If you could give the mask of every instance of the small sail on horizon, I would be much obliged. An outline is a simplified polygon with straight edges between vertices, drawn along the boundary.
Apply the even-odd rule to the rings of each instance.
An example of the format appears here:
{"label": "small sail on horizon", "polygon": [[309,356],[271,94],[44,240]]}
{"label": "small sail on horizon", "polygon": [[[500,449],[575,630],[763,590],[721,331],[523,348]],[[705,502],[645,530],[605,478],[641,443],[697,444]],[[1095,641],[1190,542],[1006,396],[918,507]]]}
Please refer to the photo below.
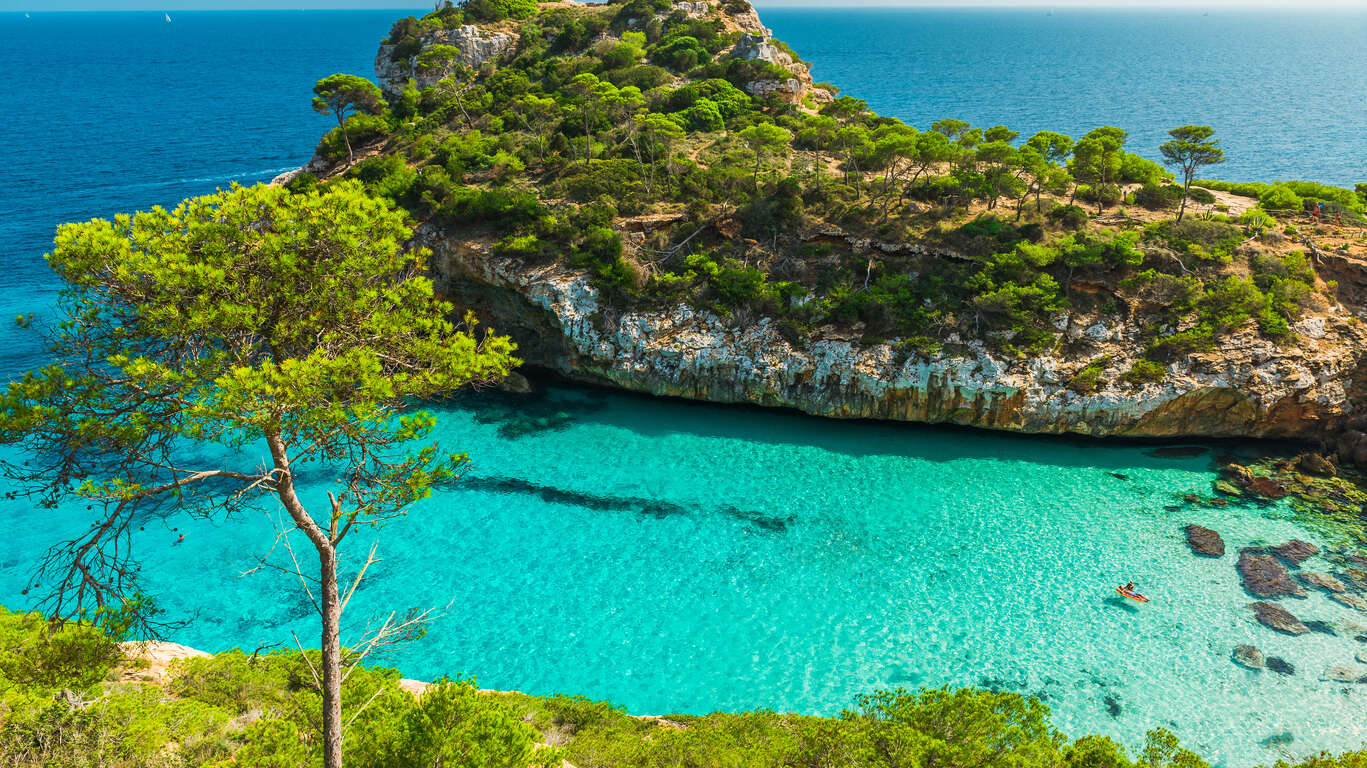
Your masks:
{"label": "small sail on horizon", "polygon": [[165,21],[169,24],[172,20],[170,16],[169,17],[169,12],[164,12]]}

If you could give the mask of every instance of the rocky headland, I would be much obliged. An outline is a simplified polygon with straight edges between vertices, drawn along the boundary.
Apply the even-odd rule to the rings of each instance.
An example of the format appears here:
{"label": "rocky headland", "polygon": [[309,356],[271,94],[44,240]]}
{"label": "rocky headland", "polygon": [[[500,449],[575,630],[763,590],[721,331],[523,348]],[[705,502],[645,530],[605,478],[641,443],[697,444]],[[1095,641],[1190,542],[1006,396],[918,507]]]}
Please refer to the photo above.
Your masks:
{"label": "rocky headland", "polygon": [[[1362,361],[1367,345],[1367,255],[1349,248],[1320,248],[1307,235],[1302,242],[1251,236],[1236,247],[1241,260],[1308,246],[1314,259],[1316,293],[1283,335],[1271,339],[1250,322],[1227,330],[1214,346],[1173,355],[1158,378],[1133,377],[1156,331],[1181,334],[1192,321],[1172,319],[1153,299],[1120,290],[1121,276],[1089,276],[1066,285],[1067,293],[1092,299],[1051,315],[1049,331],[1058,342],[1024,354],[997,335],[947,327],[930,346],[895,336],[869,334],[861,322],[831,322],[798,329],[778,316],[744,307],[724,310],[685,299],[626,303],[607,293],[591,270],[555,259],[513,254],[488,228],[455,226],[435,218],[421,224],[419,242],[432,250],[433,278],[459,307],[475,309],[489,326],[514,337],[524,361],[576,381],[640,392],[715,402],[790,408],[819,416],[952,424],[1028,433],[1151,438],[1282,438],[1318,442],[1344,461],[1367,461],[1367,423],[1357,406],[1367,382]],[[732,244],[749,262],[773,262],[782,249],[833,249],[854,264],[868,263],[864,286],[877,263],[906,270],[914,281],[927,263],[970,264],[981,259],[931,236],[908,235],[886,241],[814,216],[764,241],[746,235],[724,205],[695,216],[664,204],[646,215],[620,216],[611,223],[625,245],[624,263],[648,273],[649,253],[681,232]],[[718,58],[760,62],[766,73],[743,89],[752,96],[814,116],[835,94],[813,85],[809,67],[776,42],[748,3],[676,2],[671,11],[627,21],[626,29],[647,29],[670,16],[714,22],[734,42]],[[387,99],[400,100],[406,88],[431,88],[452,70],[424,68],[421,54],[435,45],[458,49],[461,65],[487,78],[524,47],[524,26],[508,21],[415,32],[380,46],[375,73]],[[1139,248],[1147,261],[1186,264],[1168,248],[1143,242]],[[609,26],[594,40],[593,51],[605,51],[627,34]],[[541,12],[590,13],[595,6],[543,2]],[[307,169],[325,178],[348,169],[317,158]],[[1110,218],[1123,227],[1144,223],[1123,209]],[[1208,212],[1245,200],[1222,194]]]}

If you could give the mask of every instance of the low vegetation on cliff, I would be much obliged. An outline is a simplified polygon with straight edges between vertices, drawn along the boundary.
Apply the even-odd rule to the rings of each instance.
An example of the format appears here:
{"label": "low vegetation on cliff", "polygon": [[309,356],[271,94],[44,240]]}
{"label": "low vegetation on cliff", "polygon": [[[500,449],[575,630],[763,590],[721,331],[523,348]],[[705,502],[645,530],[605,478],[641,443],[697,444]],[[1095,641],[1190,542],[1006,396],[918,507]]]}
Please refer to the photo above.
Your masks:
{"label": "low vegetation on cliff", "polygon": [[[883,691],[858,698],[851,709],[834,718],[758,712],[702,716],[632,717],[610,704],[566,696],[537,697],[479,690],[473,681],[444,680],[428,685],[402,684],[395,670],[357,666],[347,679],[342,700],[349,720],[345,738],[348,766],[465,766],[469,768],[521,768],[525,766],[734,766],[738,768],[880,768],[907,765],[934,765],[946,768],[1008,768],[1012,766],[1055,766],[1059,768],[1203,768],[1207,764],[1163,729],[1151,731],[1133,753],[1103,736],[1069,739],[1054,729],[1047,706],[1020,695],[967,690]],[[0,761],[15,768],[133,768],[203,767],[306,768],[320,761],[317,715],[321,698],[308,669],[318,654],[230,652],[177,659],[167,669],[149,668],[132,647],[115,642],[121,627],[117,616],[103,616],[102,629],[87,625],[52,625],[37,613],[12,613],[0,608]],[[1310,759],[1303,768],[1362,768],[1367,755]]]}
{"label": "low vegetation on cliff", "polygon": [[[807,64],[764,30],[747,2],[699,3],[633,0],[597,5],[469,2],[396,23],[380,54],[389,104],[373,114],[355,114],[319,144],[322,177],[352,176],[449,234],[493,242],[501,255],[536,266],[555,262],[589,273],[605,298],[623,307],[667,307],[683,302],[726,316],[773,316],[795,344],[825,328],[842,328],[868,343],[890,341],[910,353],[979,338],[1006,355],[1034,355],[1088,342],[1064,333],[1069,326],[1124,322],[1143,328],[1144,355],[1112,382],[1136,386],[1161,379],[1176,357],[1213,349],[1221,337],[1246,329],[1278,343],[1292,343],[1301,315],[1332,306],[1337,286],[1319,279],[1315,262],[1327,248],[1362,251],[1363,192],[1308,183],[1232,185],[1191,180],[1196,171],[1221,159],[1208,128],[1177,128],[1161,153],[1182,178],[1130,150],[1125,130],[1105,125],[1077,139],[1048,131],[1024,138],[1005,126],[980,128],[947,118],[922,129],[873,113],[864,102],[809,81]],[[369,148],[355,165],[347,162],[347,136]],[[319,183],[318,175],[304,173],[290,183],[297,190]]]}

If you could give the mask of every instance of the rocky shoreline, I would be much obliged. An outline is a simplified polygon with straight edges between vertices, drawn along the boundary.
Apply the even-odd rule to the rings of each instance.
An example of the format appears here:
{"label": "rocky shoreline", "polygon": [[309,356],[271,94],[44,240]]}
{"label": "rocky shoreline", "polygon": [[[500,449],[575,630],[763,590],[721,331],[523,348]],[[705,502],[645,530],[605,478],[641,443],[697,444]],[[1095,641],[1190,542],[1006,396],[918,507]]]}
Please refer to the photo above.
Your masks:
{"label": "rocky shoreline", "polygon": [[1136,386],[1122,382],[1120,374],[1140,356],[1137,327],[1059,316],[1058,328],[1066,337],[1091,347],[1086,359],[1109,355],[1107,385],[1089,394],[1076,393],[1067,383],[1083,361],[1074,356],[1015,359],[995,355],[983,341],[953,339],[937,354],[900,353],[894,341],[865,346],[853,334],[828,327],[795,344],[773,318],[719,315],[682,304],[664,309],[619,311],[605,302],[584,273],[556,265],[538,267],[495,253],[491,243],[426,227],[419,232],[419,242],[433,251],[433,277],[440,289],[460,305],[476,309],[491,326],[517,340],[524,360],[577,381],[703,401],[791,408],[817,416],[953,424],[1024,433],[1156,438],[1278,438],[1327,442],[1350,421],[1361,388],[1359,350],[1367,349],[1367,329],[1344,313],[1334,318],[1310,317],[1297,328],[1303,340],[1299,347],[1282,348],[1251,331],[1237,335],[1214,352],[1176,361],[1164,382]]}

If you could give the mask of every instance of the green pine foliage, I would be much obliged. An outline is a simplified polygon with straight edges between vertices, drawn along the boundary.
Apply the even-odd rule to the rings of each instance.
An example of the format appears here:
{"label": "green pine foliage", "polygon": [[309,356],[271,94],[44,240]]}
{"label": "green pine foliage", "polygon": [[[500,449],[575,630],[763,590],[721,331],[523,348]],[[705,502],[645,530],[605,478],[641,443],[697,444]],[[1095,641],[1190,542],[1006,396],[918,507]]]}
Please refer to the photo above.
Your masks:
{"label": "green pine foliage", "polygon": [[[1273,218],[1320,199],[1351,216],[1363,208],[1356,191],[1299,182],[1265,185],[1198,184],[1188,193],[1163,166],[1139,155],[1125,130],[1105,125],[1077,139],[1048,131],[1024,138],[1005,125],[982,128],[948,118],[921,129],[877,114],[857,98],[822,91],[797,105],[755,87],[796,77],[771,62],[730,56],[741,34],[715,14],[692,17],[664,0],[633,0],[600,5],[487,10],[503,30],[521,31],[516,47],[475,71],[419,90],[413,81],[380,116],[354,115],[346,122],[353,144],[381,150],[344,173],[428,223],[489,243],[499,254],[541,264],[553,261],[586,271],[608,301],[623,309],[685,303],[727,316],[743,311],[770,315],[795,344],[826,323],[855,328],[865,343],[891,342],[900,350],[934,351],[948,338],[980,339],[1001,352],[1030,355],[1062,344],[1059,325],[1079,313],[1115,312],[1133,303],[1148,315],[1154,354],[1204,348],[1250,319],[1270,338],[1291,339],[1290,324],[1318,292],[1313,272],[1285,285],[1277,275],[1252,280],[1245,240],[1281,229]],[[468,2],[397,23],[386,42],[405,49],[403,61],[442,56],[435,31],[483,19],[487,3]],[[1264,205],[1236,220],[1211,214],[1214,197],[1205,187],[1259,196]],[[1123,201],[1180,221],[1113,223],[1105,217]],[[851,244],[859,239],[874,243],[921,242],[928,250],[866,252]],[[624,240],[625,221],[652,215],[665,221]],[[346,153],[336,129],[320,145],[320,155],[336,160]],[[1206,127],[1186,126],[1176,132],[1210,138]],[[842,236],[812,239],[811,231],[831,229]],[[1238,292],[1276,298],[1235,300]]]}

